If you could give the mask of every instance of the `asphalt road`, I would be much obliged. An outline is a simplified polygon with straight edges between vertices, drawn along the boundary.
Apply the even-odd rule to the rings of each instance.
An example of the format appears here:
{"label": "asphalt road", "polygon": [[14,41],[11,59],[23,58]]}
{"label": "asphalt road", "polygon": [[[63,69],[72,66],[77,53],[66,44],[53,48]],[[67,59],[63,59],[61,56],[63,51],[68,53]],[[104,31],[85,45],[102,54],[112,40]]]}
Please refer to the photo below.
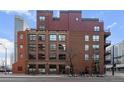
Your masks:
{"label": "asphalt road", "polygon": [[65,76],[67,77],[0,77],[0,82],[124,82],[124,78],[120,77],[114,77],[110,76],[102,77],[69,77]]}

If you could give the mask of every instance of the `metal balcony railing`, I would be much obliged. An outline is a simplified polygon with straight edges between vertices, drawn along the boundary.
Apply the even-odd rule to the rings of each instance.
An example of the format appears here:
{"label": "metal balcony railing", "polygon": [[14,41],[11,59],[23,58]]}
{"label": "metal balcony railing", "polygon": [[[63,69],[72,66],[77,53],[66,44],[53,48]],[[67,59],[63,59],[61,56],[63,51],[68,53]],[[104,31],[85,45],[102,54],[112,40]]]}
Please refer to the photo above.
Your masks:
{"label": "metal balcony railing", "polygon": [[106,39],[105,46],[106,47],[108,46],[111,45],[111,41],[107,40]]}
{"label": "metal balcony railing", "polygon": [[109,29],[105,30],[105,38],[111,35],[111,31],[112,30]]}

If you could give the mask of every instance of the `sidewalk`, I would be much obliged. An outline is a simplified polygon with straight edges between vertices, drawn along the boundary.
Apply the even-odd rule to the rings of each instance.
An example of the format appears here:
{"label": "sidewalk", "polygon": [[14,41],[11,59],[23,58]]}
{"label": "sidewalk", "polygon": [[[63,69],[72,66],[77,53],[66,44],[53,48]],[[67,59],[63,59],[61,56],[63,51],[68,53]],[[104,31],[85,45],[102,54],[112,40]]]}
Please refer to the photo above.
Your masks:
{"label": "sidewalk", "polygon": [[48,74],[50,75],[43,74],[45,75],[39,75],[35,74],[37,75],[33,75],[21,74],[8,74],[0,73],[0,78],[7,77],[16,77],[14,78],[18,77],[22,77],[20,78],[27,77],[66,77],[66,75],[54,75],[52,74],[53,75]]}
{"label": "sidewalk", "polygon": [[[120,72],[116,72],[115,70],[114,76],[117,77],[123,77],[124,79],[124,73]],[[112,72],[111,71],[107,71],[105,75],[106,76],[112,76]]]}
{"label": "sidewalk", "polygon": [[[10,77],[15,78],[13,77],[17,78],[16,77],[20,78],[18,77],[23,78],[23,77],[26,78],[30,77],[28,78],[33,77],[70,77],[67,75],[58,75],[54,74],[56,75],[52,74],[47,74],[49,75],[45,74],[41,74],[43,75],[38,74],[34,75],[22,74],[10,74],[0,73],[0,78],[6,77]],[[120,72],[122,73],[118,72],[115,72],[114,77],[119,77],[124,78],[124,73]],[[102,77],[112,77],[112,72],[110,70],[109,72],[107,71],[105,75]],[[78,75],[77,77],[79,77]]]}

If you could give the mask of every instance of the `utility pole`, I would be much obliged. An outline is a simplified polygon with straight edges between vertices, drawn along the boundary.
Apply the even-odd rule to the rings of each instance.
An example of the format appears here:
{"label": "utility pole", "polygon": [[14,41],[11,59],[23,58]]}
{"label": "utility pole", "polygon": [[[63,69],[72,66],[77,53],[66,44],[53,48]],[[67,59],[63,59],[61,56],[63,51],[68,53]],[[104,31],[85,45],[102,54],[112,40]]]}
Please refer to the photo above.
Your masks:
{"label": "utility pole", "polygon": [[115,68],[114,59],[114,46],[113,44],[112,51],[112,74],[114,77],[114,66]]}

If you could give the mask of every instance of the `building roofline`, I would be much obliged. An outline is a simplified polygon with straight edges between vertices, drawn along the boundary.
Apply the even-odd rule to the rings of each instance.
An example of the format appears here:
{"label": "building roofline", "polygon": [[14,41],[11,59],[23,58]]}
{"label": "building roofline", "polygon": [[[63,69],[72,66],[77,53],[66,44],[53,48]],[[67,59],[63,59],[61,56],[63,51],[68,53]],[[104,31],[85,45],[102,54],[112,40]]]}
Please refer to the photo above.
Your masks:
{"label": "building roofline", "polygon": [[[81,13],[81,10],[57,10],[61,12],[59,13]],[[50,13],[51,13],[55,10],[37,10],[37,12]]]}
{"label": "building roofline", "polygon": [[82,18],[83,21],[99,21],[99,18]]}

